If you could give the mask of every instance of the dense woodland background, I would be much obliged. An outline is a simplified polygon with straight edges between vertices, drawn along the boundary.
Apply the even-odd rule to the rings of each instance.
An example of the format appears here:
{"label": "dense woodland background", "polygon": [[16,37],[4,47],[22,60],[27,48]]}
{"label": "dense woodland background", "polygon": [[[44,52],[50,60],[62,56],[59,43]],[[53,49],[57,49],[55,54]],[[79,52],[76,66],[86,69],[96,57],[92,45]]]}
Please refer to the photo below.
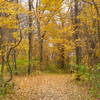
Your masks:
{"label": "dense woodland background", "polygon": [[74,74],[75,80],[80,81],[88,81],[89,83],[90,90],[94,97],[99,98],[100,98],[100,90],[99,92],[100,86],[100,0],[0,0],[0,89],[1,87],[0,92],[2,94],[3,89],[6,88],[7,84],[12,81],[14,75],[18,75],[16,76],[23,75],[32,74],[37,72],[52,73],[57,73]]}

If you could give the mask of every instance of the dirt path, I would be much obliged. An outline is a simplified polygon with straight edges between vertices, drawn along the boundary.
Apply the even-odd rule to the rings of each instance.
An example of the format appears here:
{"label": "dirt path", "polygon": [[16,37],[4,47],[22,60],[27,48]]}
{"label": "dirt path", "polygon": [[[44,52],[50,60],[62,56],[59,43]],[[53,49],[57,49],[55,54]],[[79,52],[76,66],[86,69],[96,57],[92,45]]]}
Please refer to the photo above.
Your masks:
{"label": "dirt path", "polygon": [[69,75],[41,75],[39,76],[35,76],[31,77],[33,76],[20,77],[16,77],[14,81],[15,81],[15,86],[16,84],[14,91],[15,89],[15,93],[9,96],[8,96],[7,100],[35,100],[91,100],[88,95],[86,91],[87,90],[83,88],[79,86],[78,86],[73,82],[72,81]]}

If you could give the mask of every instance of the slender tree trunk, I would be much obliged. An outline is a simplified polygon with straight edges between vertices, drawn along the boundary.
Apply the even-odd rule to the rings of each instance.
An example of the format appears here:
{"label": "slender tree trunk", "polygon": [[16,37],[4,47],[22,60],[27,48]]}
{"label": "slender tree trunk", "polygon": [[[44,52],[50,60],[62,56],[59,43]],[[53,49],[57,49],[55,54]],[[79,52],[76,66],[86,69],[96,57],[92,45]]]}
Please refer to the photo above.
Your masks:
{"label": "slender tree trunk", "polygon": [[63,70],[65,67],[65,62],[64,51],[64,47],[63,45],[60,51],[61,55],[59,56],[61,57],[60,61],[60,65]]}
{"label": "slender tree trunk", "polygon": [[40,63],[44,62],[43,61],[43,39],[40,39]]}
{"label": "slender tree trunk", "polygon": [[[75,29],[75,40],[79,39],[79,30],[78,32],[79,26],[77,26],[78,23],[79,25],[79,19],[77,17],[79,13],[78,4],[78,0],[74,0],[74,15],[75,19],[74,20],[74,24],[76,25]],[[80,47],[76,45],[76,64],[80,65],[79,64],[81,63],[81,47]]]}
{"label": "slender tree trunk", "polygon": [[4,50],[3,41],[3,37],[2,28],[0,28],[0,34],[1,32],[0,36],[1,34],[0,44],[1,56],[1,71],[3,74],[4,70]]}
{"label": "slender tree trunk", "polygon": [[40,23],[38,19],[37,18],[37,23],[38,33],[39,45],[39,56],[40,60],[39,58],[40,62],[40,67],[42,70],[41,66],[42,68],[43,58],[44,58],[43,55],[43,42],[44,42],[42,37],[41,34],[40,27]]}
{"label": "slender tree trunk", "polygon": [[4,70],[4,53],[2,49],[2,64],[1,71],[3,74]]}
{"label": "slender tree trunk", "polygon": [[16,59],[16,50],[15,49],[11,52],[13,52],[12,57],[14,69],[16,71],[17,70]]}
{"label": "slender tree trunk", "polygon": [[[98,37],[99,45],[100,47],[100,20],[98,20],[97,20],[97,31]],[[99,19],[100,17],[100,12],[98,7],[95,1],[96,0],[92,0],[94,6],[96,11],[97,17]]]}
{"label": "slender tree trunk", "polygon": [[[39,56],[40,60],[39,58],[40,64],[40,69],[43,69],[42,66],[44,58],[43,49],[44,48],[43,45],[44,41],[42,36],[41,33],[41,28],[40,30],[41,27],[39,18],[37,18],[37,27],[38,33],[39,45]],[[40,5],[40,0],[37,0],[36,4],[37,2],[36,6],[37,4],[37,9]],[[40,13],[40,10],[37,10],[37,13]]]}
{"label": "slender tree trunk", "polygon": [[[29,26],[30,30],[28,38],[29,40],[29,61],[28,70],[28,74],[32,73],[31,72],[32,62],[32,29],[31,31],[32,25],[32,17],[33,16],[29,15]],[[32,0],[29,0],[29,11],[32,11]]]}

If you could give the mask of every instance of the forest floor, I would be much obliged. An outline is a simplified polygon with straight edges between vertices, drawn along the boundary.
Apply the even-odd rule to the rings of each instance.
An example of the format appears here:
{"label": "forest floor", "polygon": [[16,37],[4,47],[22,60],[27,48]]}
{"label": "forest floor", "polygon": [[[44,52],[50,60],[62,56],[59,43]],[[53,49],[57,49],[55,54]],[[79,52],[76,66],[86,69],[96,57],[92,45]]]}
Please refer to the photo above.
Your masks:
{"label": "forest floor", "polygon": [[14,93],[9,95],[7,95],[7,97],[3,100],[92,100],[89,95],[88,92],[87,88],[84,87],[76,84],[76,82],[72,81],[72,79],[70,75],[51,74],[42,74],[44,75],[29,76],[25,76],[15,77],[13,81],[15,82],[15,84]]}

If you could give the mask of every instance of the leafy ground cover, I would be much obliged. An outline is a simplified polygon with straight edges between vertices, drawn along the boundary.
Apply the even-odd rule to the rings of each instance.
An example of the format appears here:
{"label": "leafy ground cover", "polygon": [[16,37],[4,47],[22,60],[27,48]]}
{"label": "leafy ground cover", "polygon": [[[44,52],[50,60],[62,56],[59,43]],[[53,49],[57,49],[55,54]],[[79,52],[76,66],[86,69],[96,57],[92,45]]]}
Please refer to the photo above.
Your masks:
{"label": "leafy ground cover", "polygon": [[92,100],[92,99],[88,93],[88,91],[86,87],[83,87],[76,84],[73,80],[71,76],[72,75],[58,74],[39,74],[41,75],[32,76],[34,75],[30,76],[25,76],[15,77],[13,81],[14,81],[15,85],[13,93],[9,94],[2,99],[4,100]]}

